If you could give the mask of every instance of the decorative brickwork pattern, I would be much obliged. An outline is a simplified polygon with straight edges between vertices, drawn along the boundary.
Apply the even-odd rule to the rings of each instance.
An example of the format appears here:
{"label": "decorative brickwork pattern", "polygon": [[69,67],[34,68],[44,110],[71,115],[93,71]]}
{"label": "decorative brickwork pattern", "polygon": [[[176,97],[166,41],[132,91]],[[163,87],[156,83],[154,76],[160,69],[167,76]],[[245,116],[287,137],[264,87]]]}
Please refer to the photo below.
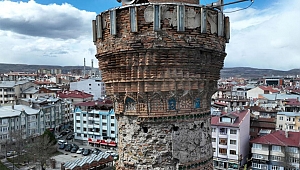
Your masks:
{"label": "decorative brickwork pattern", "polygon": [[[226,20],[230,21],[217,11],[199,6],[199,1],[195,0],[149,0],[148,3],[128,5],[106,11],[97,16],[97,25],[94,20],[94,37],[94,41],[97,48],[97,57],[108,95],[114,100],[114,106],[118,121],[119,136],[118,146],[120,157],[117,163],[117,169],[154,169],[161,170],[190,169],[212,169],[212,154],[210,120],[210,99],[216,88],[216,82],[219,78],[226,54],[225,49],[226,37],[230,37],[224,29],[228,27]],[[183,23],[184,27],[180,29],[176,28]],[[178,16],[184,16],[179,21]]]}

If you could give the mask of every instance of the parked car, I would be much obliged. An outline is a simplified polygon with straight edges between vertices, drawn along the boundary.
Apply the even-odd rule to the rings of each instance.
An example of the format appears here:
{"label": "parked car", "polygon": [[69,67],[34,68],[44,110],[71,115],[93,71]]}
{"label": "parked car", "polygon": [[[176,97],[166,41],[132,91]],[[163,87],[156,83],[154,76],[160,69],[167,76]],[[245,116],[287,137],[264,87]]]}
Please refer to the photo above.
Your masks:
{"label": "parked car", "polygon": [[71,151],[72,147],[72,145],[71,144],[67,144],[65,148],[65,151]]}
{"label": "parked car", "polygon": [[114,155],[116,154],[112,151],[111,151],[107,150],[109,151],[104,152],[110,154],[110,155]]}
{"label": "parked car", "polygon": [[77,147],[73,147],[70,152],[72,153],[76,153],[79,148]]}
{"label": "parked car", "polygon": [[92,154],[96,154],[96,155],[100,153],[101,152],[103,152],[101,150],[97,148],[93,148],[92,150]]}
{"label": "parked car", "polygon": [[60,133],[60,136],[64,136],[68,134],[68,133],[64,131]]}
{"label": "parked car", "polygon": [[65,143],[61,143],[59,146],[59,149],[65,149],[66,144]]}
{"label": "parked car", "polygon": [[71,131],[72,130],[68,129],[64,132],[70,133]]}
{"label": "parked car", "polygon": [[86,156],[90,154],[90,149],[84,149],[82,153],[82,155]]}
{"label": "parked car", "polygon": [[17,152],[15,151],[8,151],[7,153],[7,157],[13,156],[17,154]]}
{"label": "parked car", "polygon": [[72,140],[74,138],[74,134],[71,134],[67,136],[66,139],[67,140]]}
{"label": "parked car", "polygon": [[72,148],[75,147],[79,148],[78,145],[77,145],[73,143],[71,143],[71,146]]}
{"label": "parked car", "polygon": [[84,148],[80,148],[75,152],[78,154],[82,154],[82,153],[84,150]]}
{"label": "parked car", "polygon": [[65,144],[68,143],[64,140],[58,140],[57,144],[58,142],[58,146],[59,145],[63,143]]}

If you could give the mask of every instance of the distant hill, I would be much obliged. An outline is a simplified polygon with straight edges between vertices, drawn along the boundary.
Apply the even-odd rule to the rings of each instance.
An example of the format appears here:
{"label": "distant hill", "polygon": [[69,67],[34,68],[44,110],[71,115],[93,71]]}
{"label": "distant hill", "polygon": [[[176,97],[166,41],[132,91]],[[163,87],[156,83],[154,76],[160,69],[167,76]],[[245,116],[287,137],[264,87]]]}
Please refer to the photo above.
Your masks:
{"label": "distant hill", "polygon": [[[221,77],[225,78],[232,77],[254,78],[259,78],[265,76],[285,76],[289,75],[293,76],[300,75],[300,69],[294,69],[286,71],[277,70],[269,69],[262,69],[247,67],[234,67],[230,68],[223,68],[221,71]],[[34,73],[39,69],[61,69],[63,74],[65,74],[72,71],[72,70],[79,69],[83,70],[85,68],[82,66],[66,66],[44,65],[37,65],[15,64],[10,64],[0,63],[0,74],[3,73],[7,73],[11,71],[18,72],[25,72]],[[88,66],[86,66],[86,71],[92,69]]]}
{"label": "distant hill", "polygon": [[230,77],[234,77],[253,78],[257,78],[265,76],[288,76],[286,75],[293,76],[300,75],[300,69],[292,69],[287,71],[268,69],[262,69],[247,67],[234,67],[230,68],[225,68],[221,70],[221,77],[227,78]]}
{"label": "distant hill", "polygon": [[[7,73],[11,71],[16,72],[20,72],[37,73],[35,72],[39,69],[48,69],[46,70],[55,69],[61,69],[63,74],[65,74],[72,71],[72,70],[81,69],[83,70],[84,68],[84,66],[65,66],[47,65],[36,65],[18,64],[12,64],[0,63],[0,74]],[[89,70],[92,69],[88,66],[86,66],[86,70]]]}

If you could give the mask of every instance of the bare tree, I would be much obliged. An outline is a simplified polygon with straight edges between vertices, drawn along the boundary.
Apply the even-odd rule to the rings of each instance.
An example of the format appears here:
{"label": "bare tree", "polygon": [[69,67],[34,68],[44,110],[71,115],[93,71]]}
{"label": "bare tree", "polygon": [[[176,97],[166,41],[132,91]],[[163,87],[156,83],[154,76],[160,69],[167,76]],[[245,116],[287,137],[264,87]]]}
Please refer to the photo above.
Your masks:
{"label": "bare tree", "polygon": [[30,154],[30,158],[41,166],[42,170],[45,170],[45,167],[46,161],[50,159],[52,155],[56,152],[56,148],[55,143],[56,141],[51,140],[51,138],[47,135],[42,135],[38,137],[32,139],[30,143],[28,144],[29,148],[28,154]]}

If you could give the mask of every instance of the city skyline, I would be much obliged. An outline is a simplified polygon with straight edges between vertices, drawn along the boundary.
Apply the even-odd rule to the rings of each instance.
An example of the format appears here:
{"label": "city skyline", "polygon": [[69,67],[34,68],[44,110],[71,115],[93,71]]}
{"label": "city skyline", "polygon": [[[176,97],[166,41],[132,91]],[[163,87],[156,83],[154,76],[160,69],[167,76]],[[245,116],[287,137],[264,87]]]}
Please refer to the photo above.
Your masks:
{"label": "city skyline", "polygon": [[[96,53],[92,40],[91,20],[95,18],[97,14],[110,8],[121,6],[116,0],[112,0],[108,2],[103,0],[93,0],[89,2],[65,0],[48,0],[12,1],[2,0],[0,3],[0,63],[40,64],[43,65],[83,65],[83,58],[86,58],[87,65],[90,65],[90,60],[94,59],[94,66],[97,66],[94,56]],[[224,14],[230,17],[231,27],[231,38],[229,43],[226,48],[227,55],[225,62],[224,67],[244,67],[267,68],[285,70],[299,68],[297,64],[300,46],[297,42],[300,40],[300,34],[296,31],[300,28],[300,24],[294,21],[300,13],[295,7],[300,5],[300,1],[296,0],[290,0],[286,1],[280,0],[275,1],[267,0],[257,0],[248,8],[251,3],[250,1],[238,3],[234,5],[226,6]],[[215,1],[209,0],[200,0],[201,6]],[[246,7],[248,9],[232,12]],[[236,1],[225,0],[225,3]]]}

